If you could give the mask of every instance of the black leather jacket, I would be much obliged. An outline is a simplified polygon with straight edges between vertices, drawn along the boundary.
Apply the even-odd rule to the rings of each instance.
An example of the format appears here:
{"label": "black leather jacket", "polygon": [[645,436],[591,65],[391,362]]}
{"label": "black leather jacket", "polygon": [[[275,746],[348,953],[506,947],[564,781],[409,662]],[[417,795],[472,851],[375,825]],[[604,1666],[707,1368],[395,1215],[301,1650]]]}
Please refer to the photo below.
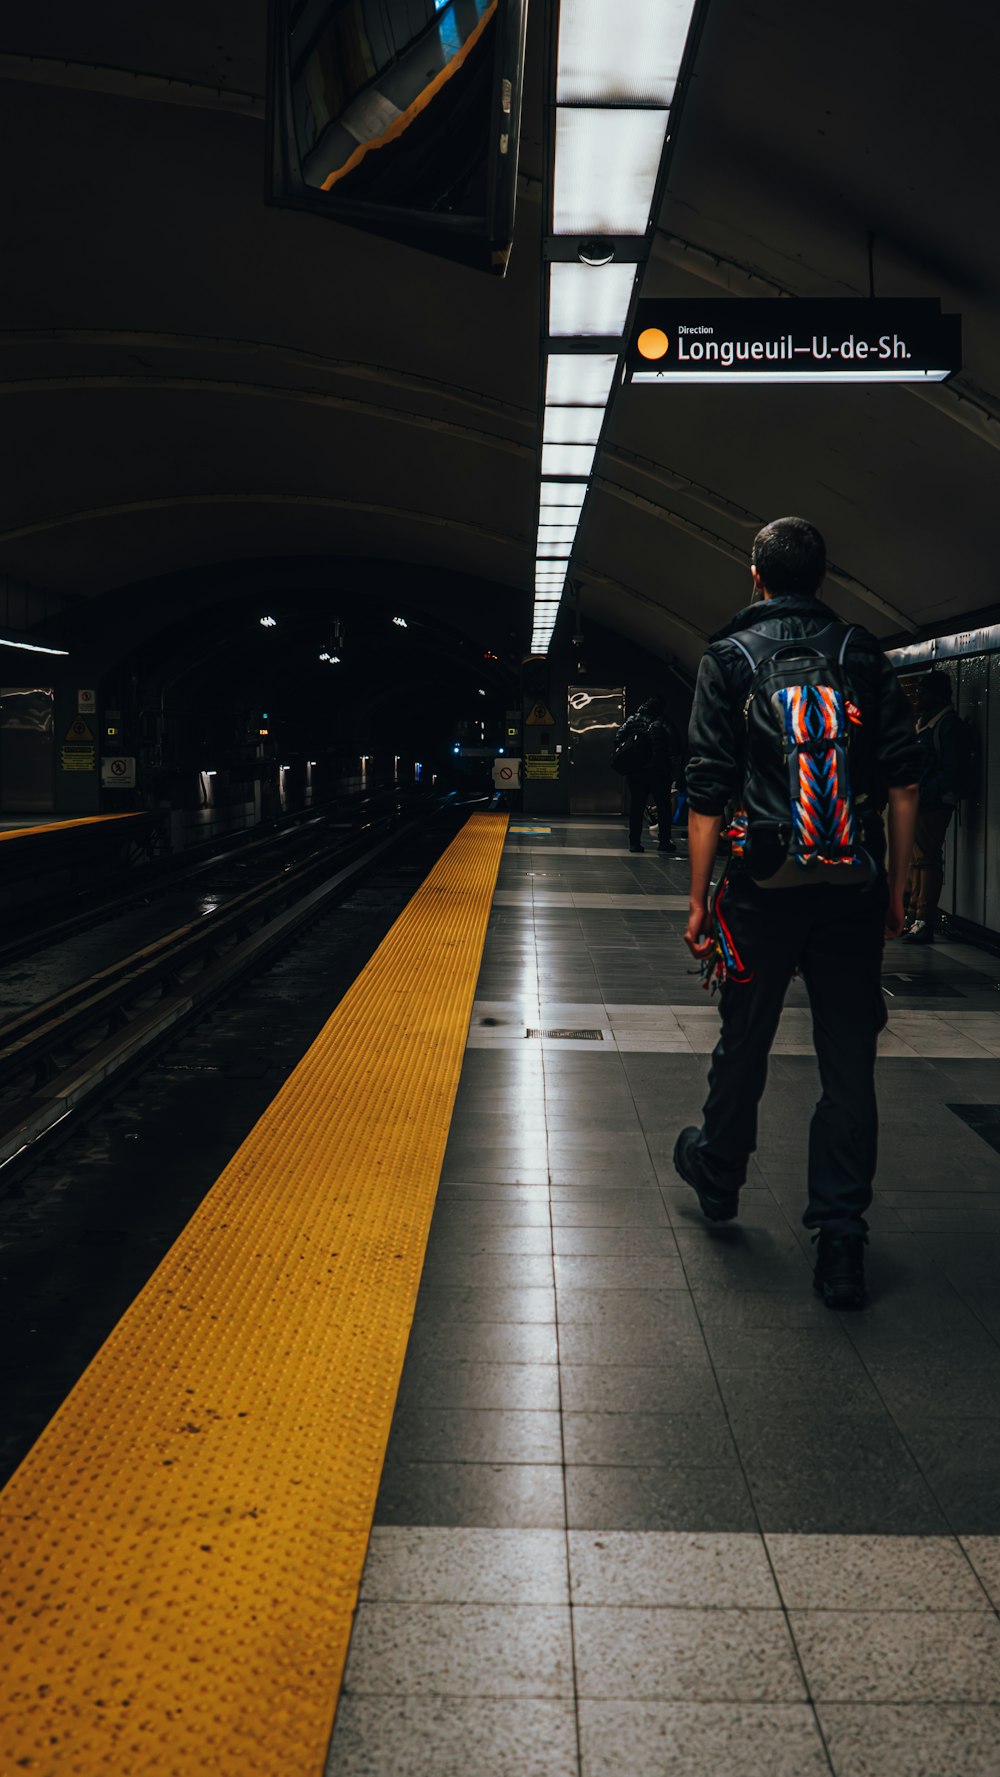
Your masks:
{"label": "black leather jacket", "polygon": [[[776,638],[795,640],[817,633],[832,621],[839,621],[831,610],[813,598],[787,594],[744,608],[711,642],[700,664],[690,724],[687,787],[690,808],[709,816],[723,816],[728,805],[740,802],[743,787],[745,722],[743,713],[752,675],[749,662],[738,648],[726,645],[727,638],[751,629]],[[855,627],[844,662],[862,712],[862,777],[872,806],[883,808],[889,788],[917,784],[921,766],[912,710],[877,639],[862,627]]]}

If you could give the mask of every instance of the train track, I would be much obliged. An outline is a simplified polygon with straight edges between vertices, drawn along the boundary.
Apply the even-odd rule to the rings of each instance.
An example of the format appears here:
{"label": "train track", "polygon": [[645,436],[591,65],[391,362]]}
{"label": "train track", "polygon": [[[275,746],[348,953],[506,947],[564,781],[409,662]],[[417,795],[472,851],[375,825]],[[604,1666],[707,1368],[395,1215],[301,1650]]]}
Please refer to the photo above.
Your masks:
{"label": "train track", "polygon": [[371,818],[359,834],[330,836],[297,859],[280,854],[280,868],[230,896],[224,905],[178,927],[0,1026],[0,1189],[20,1166],[82,1110],[93,1106],[180,1027],[202,1015],[311,921],[347,894],[363,874],[413,835],[442,805],[400,819],[394,808]]}

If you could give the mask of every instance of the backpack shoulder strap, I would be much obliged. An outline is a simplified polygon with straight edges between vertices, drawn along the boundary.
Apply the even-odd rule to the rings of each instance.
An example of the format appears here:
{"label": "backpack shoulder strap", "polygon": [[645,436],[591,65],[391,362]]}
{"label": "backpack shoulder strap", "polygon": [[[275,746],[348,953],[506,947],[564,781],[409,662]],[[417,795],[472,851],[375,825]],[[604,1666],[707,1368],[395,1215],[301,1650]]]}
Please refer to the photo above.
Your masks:
{"label": "backpack shoulder strap", "polygon": [[802,644],[807,645],[843,666],[852,638],[856,633],[856,626],[843,624],[835,619],[813,634],[796,638],[767,636],[750,629],[724,639],[737,649],[754,670],[780,650]]}

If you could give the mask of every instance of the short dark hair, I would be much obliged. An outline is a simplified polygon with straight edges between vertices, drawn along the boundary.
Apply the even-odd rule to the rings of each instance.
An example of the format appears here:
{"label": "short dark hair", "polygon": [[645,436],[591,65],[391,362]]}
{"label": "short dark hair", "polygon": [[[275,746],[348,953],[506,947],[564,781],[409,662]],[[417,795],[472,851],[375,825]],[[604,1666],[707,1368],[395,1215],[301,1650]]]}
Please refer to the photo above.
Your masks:
{"label": "short dark hair", "polygon": [[951,702],[953,693],[951,676],[946,672],[939,670],[932,670],[918,682],[918,691],[923,692],[925,696],[930,693],[934,700],[943,706]]}
{"label": "short dark hair", "polygon": [[797,593],[806,596],[815,596],[823,581],[826,570],[826,549],[823,537],[811,523],[799,517],[783,517],[769,523],[758,532],[752,547],[751,561],[767,591],[774,595]]}

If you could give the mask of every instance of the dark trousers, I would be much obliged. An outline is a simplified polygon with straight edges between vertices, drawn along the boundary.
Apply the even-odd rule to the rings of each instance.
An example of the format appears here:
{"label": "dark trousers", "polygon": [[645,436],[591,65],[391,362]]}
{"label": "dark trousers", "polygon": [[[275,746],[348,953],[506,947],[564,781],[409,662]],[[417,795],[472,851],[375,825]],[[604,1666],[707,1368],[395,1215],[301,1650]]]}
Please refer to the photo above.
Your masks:
{"label": "dark trousers", "polygon": [[756,1146],[758,1105],[766,1082],[768,1058],[792,972],[799,969],[809,996],[822,1091],[809,1128],[807,1227],[846,1233],[864,1232],[876,1166],[878,1121],[874,1082],[877,1037],[887,1018],[879,980],[887,899],[884,877],[867,891],[826,887],[765,891],[737,875],[724,883],[715,917],[725,923],[743,967],[753,971],[749,982],[726,981],[720,993],[722,1033],[713,1054],[701,1134],[696,1147],[700,1169],[723,1193],[735,1192],[745,1180],[748,1160]]}
{"label": "dark trousers", "polygon": [[947,831],[954,812],[953,806],[918,812],[911,864],[909,909],[911,917],[926,920],[932,927],[936,922],[945,873],[944,846]]}
{"label": "dark trousers", "polygon": [[664,778],[650,774],[628,774],[627,780],[629,791],[629,844],[633,846],[641,843],[644,811],[649,802],[653,801],[657,807],[660,829],[659,843],[665,849],[670,840],[671,806],[671,786],[669,774]]}

